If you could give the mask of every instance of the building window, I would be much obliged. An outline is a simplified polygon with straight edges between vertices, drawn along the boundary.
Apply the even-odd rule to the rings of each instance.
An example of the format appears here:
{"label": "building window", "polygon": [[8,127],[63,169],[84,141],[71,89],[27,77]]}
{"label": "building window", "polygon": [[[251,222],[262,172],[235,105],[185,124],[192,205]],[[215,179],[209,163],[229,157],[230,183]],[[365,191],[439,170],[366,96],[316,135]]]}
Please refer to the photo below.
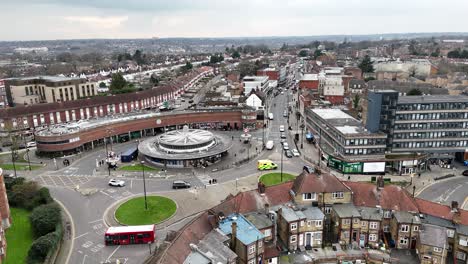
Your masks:
{"label": "building window", "polygon": [[359,219],[358,218],[354,218],[353,221],[354,224],[358,224],[359,223]]}
{"label": "building window", "polygon": [[264,236],[267,237],[271,236],[271,229],[265,229],[264,232]]}
{"label": "building window", "polygon": [[322,220],[316,220],[315,222],[315,226],[318,227],[322,227]]}
{"label": "building window", "polygon": [[374,242],[377,241],[377,235],[375,234],[369,234],[369,241],[370,241]]}
{"label": "building window", "polygon": [[304,224],[304,220],[301,220],[300,223],[301,228],[303,225],[304,227],[305,222]]}
{"label": "building window", "polygon": [[249,259],[248,264],[255,264],[255,258],[250,260]]}
{"label": "building window", "polygon": [[303,200],[316,200],[316,193],[304,193],[303,196]]}
{"label": "building window", "polygon": [[419,226],[413,226],[413,231],[418,231],[419,230]]}
{"label": "building window", "polygon": [[434,252],[438,252],[438,253],[442,252],[442,249],[438,247],[434,247],[433,250]]}
{"label": "building window", "polygon": [[332,195],[333,199],[343,199],[344,196],[343,192],[333,192]]}
{"label": "building window", "polygon": [[460,236],[459,243],[459,245],[467,247],[465,246],[468,246],[468,242],[467,237]]}
{"label": "building window", "polygon": [[387,225],[383,227],[383,232],[387,232],[386,233],[390,232],[390,227]]}
{"label": "building window", "polygon": [[384,218],[391,218],[391,211],[384,211]]}
{"label": "building window", "polygon": [[342,221],[343,225],[350,225],[351,222],[350,219],[343,219]]}
{"label": "building window", "polygon": [[364,228],[367,226],[367,221],[361,221],[361,227]]}
{"label": "building window", "polygon": [[324,210],[325,214],[330,214],[332,210],[332,208],[330,207],[325,207]]}
{"label": "building window", "polygon": [[290,230],[292,230],[290,231],[297,230],[297,223],[291,223],[290,226]]}
{"label": "building window", "polygon": [[409,230],[409,226],[407,225],[401,225],[400,230],[400,232],[408,232]]}
{"label": "building window", "polygon": [[447,236],[451,238],[455,237],[454,236],[454,230],[452,230],[448,229],[447,232]]}
{"label": "building window", "polygon": [[401,238],[400,240],[400,244],[406,245],[408,242],[408,238]]}
{"label": "building window", "polygon": [[262,246],[262,242],[260,239],[257,244],[258,244],[258,248],[261,248]]}
{"label": "building window", "polygon": [[456,255],[457,259],[464,260],[466,259],[466,254],[464,252],[458,251],[457,251]]}
{"label": "building window", "polygon": [[292,235],[290,238],[290,242],[293,243],[295,243],[297,240],[297,236],[296,235]]}
{"label": "building window", "polygon": [[248,254],[252,254],[255,253],[255,249],[256,249],[255,245],[250,245],[248,249]]}
{"label": "building window", "polygon": [[307,221],[307,225],[308,227],[312,226],[312,221],[310,220]]}
{"label": "building window", "polygon": [[376,222],[370,222],[369,227],[371,229],[377,229],[378,225],[378,223]]}

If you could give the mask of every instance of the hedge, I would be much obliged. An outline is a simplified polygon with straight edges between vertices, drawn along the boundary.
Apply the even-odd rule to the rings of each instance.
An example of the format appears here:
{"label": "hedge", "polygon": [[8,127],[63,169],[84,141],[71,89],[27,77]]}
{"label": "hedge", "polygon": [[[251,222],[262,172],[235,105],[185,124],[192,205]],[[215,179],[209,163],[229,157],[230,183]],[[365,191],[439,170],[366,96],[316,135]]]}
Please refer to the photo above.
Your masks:
{"label": "hedge", "polygon": [[49,203],[51,204],[42,205],[34,209],[31,214],[30,217],[33,233],[38,237],[43,236],[48,233],[53,232],[58,224],[61,223],[61,210],[59,206],[54,203]]}
{"label": "hedge", "polygon": [[62,228],[60,223],[54,232],[51,232],[44,235],[35,240],[31,246],[30,250],[28,251],[27,264],[42,264],[51,252],[56,249],[59,244],[62,237]]}

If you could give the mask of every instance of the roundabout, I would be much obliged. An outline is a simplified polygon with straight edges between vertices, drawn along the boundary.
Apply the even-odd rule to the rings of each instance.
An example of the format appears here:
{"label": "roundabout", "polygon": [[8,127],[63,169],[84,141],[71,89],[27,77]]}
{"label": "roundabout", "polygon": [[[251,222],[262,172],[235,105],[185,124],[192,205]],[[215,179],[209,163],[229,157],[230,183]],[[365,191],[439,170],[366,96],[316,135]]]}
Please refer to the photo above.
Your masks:
{"label": "roundabout", "polygon": [[158,224],[169,219],[176,213],[177,209],[177,205],[173,200],[166,197],[160,196],[147,196],[147,204],[148,210],[145,209],[145,201],[144,197],[139,197],[133,198],[119,205],[114,214],[115,218],[120,224],[125,225],[139,225]]}
{"label": "roundabout", "polygon": [[144,141],[139,144],[138,149],[144,160],[153,165],[171,168],[201,167],[218,162],[222,157],[227,155],[227,151],[231,148],[232,144],[231,138],[225,135],[215,133],[211,131],[196,129],[191,129],[185,125],[182,130],[173,130],[151,138]]}

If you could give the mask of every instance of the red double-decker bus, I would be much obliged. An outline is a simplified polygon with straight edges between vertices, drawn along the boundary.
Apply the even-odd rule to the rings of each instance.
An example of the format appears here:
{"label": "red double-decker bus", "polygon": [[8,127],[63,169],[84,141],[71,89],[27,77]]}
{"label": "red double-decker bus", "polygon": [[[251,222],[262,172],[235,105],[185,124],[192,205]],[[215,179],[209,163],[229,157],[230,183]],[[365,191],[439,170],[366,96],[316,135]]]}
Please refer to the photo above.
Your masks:
{"label": "red double-decker bus", "polygon": [[155,240],[155,225],[140,225],[138,226],[125,226],[109,227],[105,234],[105,245],[119,245],[138,244],[142,244],[153,243]]}

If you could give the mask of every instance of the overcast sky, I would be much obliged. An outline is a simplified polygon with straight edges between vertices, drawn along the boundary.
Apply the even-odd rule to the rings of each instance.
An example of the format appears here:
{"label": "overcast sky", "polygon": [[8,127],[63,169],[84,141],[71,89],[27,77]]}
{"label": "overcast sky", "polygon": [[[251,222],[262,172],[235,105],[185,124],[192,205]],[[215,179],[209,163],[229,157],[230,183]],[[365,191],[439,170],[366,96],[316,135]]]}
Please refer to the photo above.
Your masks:
{"label": "overcast sky", "polygon": [[282,36],[295,36],[349,34],[401,33],[412,32],[468,32],[468,0],[289,0],[169,0],[165,1],[155,0],[0,0],[0,40],[32,40],[55,39],[101,38],[191,37]]}

